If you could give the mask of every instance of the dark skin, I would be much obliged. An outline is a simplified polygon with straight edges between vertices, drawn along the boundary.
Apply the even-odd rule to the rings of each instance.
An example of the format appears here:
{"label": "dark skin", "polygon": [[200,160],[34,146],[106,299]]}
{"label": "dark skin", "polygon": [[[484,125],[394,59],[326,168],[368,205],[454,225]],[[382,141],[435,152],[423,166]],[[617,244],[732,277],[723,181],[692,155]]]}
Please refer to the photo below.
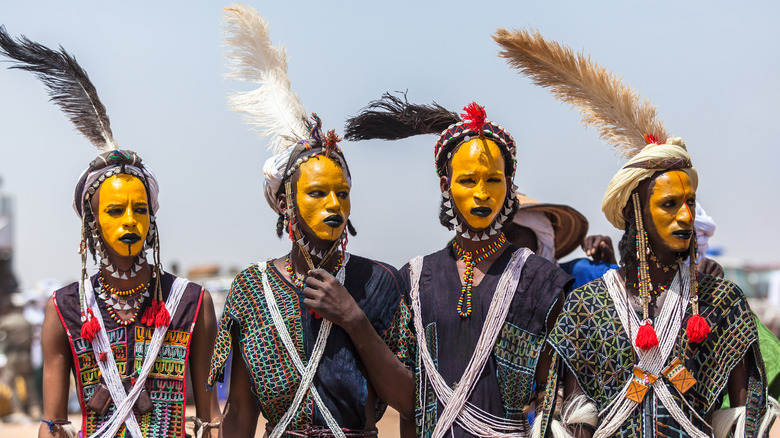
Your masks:
{"label": "dark skin", "polygon": [[[537,246],[536,236],[529,228],[512,223],[506,223],[502,229],[508,241],[514,245],[535,250]],[[535,378],[537,386],[546,384],[552,357],[552,348],[548,346],[542,350],[537,364]],[[494,254],[478,263],[474,268],[473,286],[478,286],[492,265],[509,246],[505,244]],[[456,233],[455,239],[459,246],[465,250],[472,251],[482,248],[498,239],[500,232],[490,240],[477,242],[462,237],[460,233]],[[558,315],[562,308],[564,300],[564,294],[561,290],[559,298],[550,313],[547,323],[547,332],[551,330]],[[401,438],[411,438],[417,436],[413,419],[407,420],[402,419],[400,426]],[[448,176],[441,176],[440,181],[440,188],[442,193],[447,192],[450,184]],[[456,263],[461,281],[466,268],[465,262],[460,258]],[[453,209],[460,219],[462,224],[471,231],[484,231],[482,230],[475,230],[470,227],[455,205]],[[541,391],[536,400],[536,405],[540,407],[545,392]],[[508,182],[508,194],[512,182]]]}
{"label": "dark skin", "polygon": [[[367,379],[368,394],[365,408],[367,429],[375,427],[376,400],[378,396],[399,412],[402,419],[414,419],[414,385],[411,373],[383,341],[347,289],[330,273],[338,262],[333,256],[316,269],[310,269],[304,255],[296,244],[292,246],[290,259],[293,270],[299,278],[305,278],[304,305],[347,332],[364,366],[362,370]],[[252,382],[243,360],[233,360],[230,392],[223,423],[224,436],[233,437],[254,437],[259,412],[256,398],[252,391]],[[319,239],[305,222],[299,221],[301,231],[319,250],[327,250],[333,242]],[[280,257],[273,262],[278,271],[291,282],[285,266],[285,257]],[[276,201],[280,211],[286,211],[288,203],[286,196],[282,192]],[[292,187],[296,186],[298,172],[293,177]],[[241,351],[237,345],[233,345],[234,351]],[[321,262],[313,257],[315,266]]]}
{"label": "dark skin", "polygon": [[[43,376],[43,385],[46,389],[43,394],[43,419],[67,419],[67,406],[70,374],[76,376],[68,336],[51,299],[46,308],[41,337],[44,361]],[[217,331],[215,311],[210,294],[204,290],[200,310],[190,340],[189,368],[191,375],[196,406],[196,415],[204,422],[219,422],[221,418],[216,392],[207,391],[205,386]],[[151,270],[145,262],[142,269],[137,276],[125,280],[117,279],[103,271],[103,276],[111,286],[124,290],[130,289],[149,281]],[[107,254],[115,266],[128,271],[135,261],[135,256],[122,256],[106,245]],[[65,437],[61,429],[54,433],[50,432],[47,424],[41,423],[38,434],[38,438]],[[128,320],[133,316],[133,310],[116,312],[121,319]],[[93,211],[97,210],[98,195],[93,200]],[[210,435],[216,437],[218,433],[215,428]],[[128,361],[133,360],[133,356],[129,354]]]}
{"label": "dark skin", "polygon": [[[667,245],[657,229],[650,212],[648,205],[648,200],[655,186],[655,179],[664,173],[658,173],[652,178],[641,182],[638,187],[642,209],[642,216],[648,236],[648,242],[657,258],[661,263],[669,265],[674,263],[679,257],[679,253]],[[745,359],[730,372],[727,386],[732,406],[744,406],[747,398],[748,375]],[[574,375],[564,366],[564,399],[569,399],[583,392]],[[651,283],[656,284],[667,284],[675,275],[674,269],[667,272],[653,263],[649,263]],[[651,301],[649,308],[649,315],[652,319],[659,314],[665,300],[666,291],[660,293],[656,299]],[[630,303],[635,311],[642,313],[642,306],[635,301],[634,297],[638,297],[639,292],[631,287],[626,287]],[[694,214],[695,208],[689,208],[690,214],[679,222],[680,229],[693,229]],[[571,431],[577,438],[591,438],[591,433],[586,430],[570,425]],[[627,268],[622,267],[618,270],[621,281],[625,285],[626,268],[631,272],[636,272],[636,266],[627,266]],[[633,208],[629,203],[622,212],[626,220],[634,221]],[[695,204],[695,193],[686,201],[691,204]],[[712,412],[708,412],[706,417],[711,418]]]}
{"label": "dark skin", "polygon": [[611,239],[609,236],[601,235],[593,235],[585,237],[583,240],[581,247],[585,254],[594,261],[599,262],[604,262],[615,265],[617,261],[615,257],[614,247]]}

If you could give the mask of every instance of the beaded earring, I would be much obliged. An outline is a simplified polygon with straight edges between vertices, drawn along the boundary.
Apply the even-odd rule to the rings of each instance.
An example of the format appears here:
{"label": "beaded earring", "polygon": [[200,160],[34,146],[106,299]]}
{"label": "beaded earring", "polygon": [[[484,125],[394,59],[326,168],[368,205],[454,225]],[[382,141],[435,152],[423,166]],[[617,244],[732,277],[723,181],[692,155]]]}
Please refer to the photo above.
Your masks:
{"label": "beaded earring", "polygon": [[698,300],[698,283],[696,275],[698,248],[697,239],[694,233],[689,255],[690,261],[689,265],[690,273],[690,286],[691,296],[690,301],[693,315],[690,317],[686,326],[686,335],[689,341],[695,343],[702,343],[707,337],[711,330],[705,318],[699,315]]}
{"label": "beaded earring", "polygon": [[643,310],[643,317],[635,341],[636,346],[643,350],[648,350],[659,345],[658,339],[649,316],[650,291],[652,290],[652,285],[649,274],[649,267],[647,261],[647,256],[650,252],[642,216],[638,193],[633,193],[632,197],[635,219],[637,227],[636,245],[638,264],[638,270],[637,274],[639,286],[640,298]]}

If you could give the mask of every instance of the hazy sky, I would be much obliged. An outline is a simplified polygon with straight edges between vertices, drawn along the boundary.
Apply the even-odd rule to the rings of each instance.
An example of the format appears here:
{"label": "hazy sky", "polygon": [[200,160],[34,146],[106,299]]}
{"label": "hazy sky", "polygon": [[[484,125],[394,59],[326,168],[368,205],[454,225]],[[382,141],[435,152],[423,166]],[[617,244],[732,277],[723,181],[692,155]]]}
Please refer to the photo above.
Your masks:
{"label": "hazy sky", "polygon": [[[343,132],[344,120],[385,91],[407,90],[410,102],[437,102],[457,112],[473,99],[485,106],[489,118],[505,127],[518,142],[518,187],[530,196],[548,202],[572,204],[590,219],[590,232],[620,236],[599,211],[604,189],[622,162],[598,140],[596,131],[579,127],[579,115],[507,67],[490,35],[498,28],[536,27],[547,37],[585,51],[654,102],[669,132],[684,138],[700,175],[698,198],[719,226],[710,245],[724,247],[729,255],[760,262],[779,260],[777,227],[779,178],[777,145],[780,92],[780,27],[776,22],[780,9],[778,2],[669,1],[553,2],[509,1],[251,2],[270,23],[273,41],[287,47],[292,85],[307,108],[320,114],[325,128]],[[229,2],[162,1],[158,2],[27,1],[0,5],[0,21],[12,35],[23,35],[53,48],[60,44],[75,56],[90,75],[111,118],[115,138],[122,147],[135,150],[158,175],[161,186],[159,220],[164,264],[177,260],[183,268],[210,263],[239,268],[288,251],[291,243],[275,238],[275,219],[261,195],[262,163],[269,155],[266,145],[226,107],[229,89],[247,89],[244,84],[225,81],[220,10]],[[3,191],[14,196],[16,219],[16,270],[25,286],[46,277],[72,281],[79,273],[79,222],[70,205],[76,178],[97,153],[93,146],[75,131],[30,72],[0,69],[0,170]],[[400,265],[415,255],[439,250],[452,235],[437,223],[438,186],[433,167],[434,135],[393,142],[342,143],[353,174],[352,219],[359,234],[349,242],[349,251]]]}

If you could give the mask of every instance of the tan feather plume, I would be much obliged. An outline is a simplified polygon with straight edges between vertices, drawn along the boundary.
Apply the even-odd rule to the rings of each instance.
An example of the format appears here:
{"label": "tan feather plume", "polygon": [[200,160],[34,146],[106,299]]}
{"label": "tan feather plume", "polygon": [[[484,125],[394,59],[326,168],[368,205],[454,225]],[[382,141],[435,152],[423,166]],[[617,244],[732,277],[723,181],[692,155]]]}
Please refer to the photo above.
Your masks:
{"label": "tan feather plume", "polygon": [[571,49],[556,42],[545,40],[538,31],[522,29],[510,32],[500,27],[493,38],[503,48],[498,55],[506,59],[510,65],[529,77],[537,85],[547,89],[558,99],[577,108],[582,115],[582,123],[598,129],[600,137],[618,153],[628,159],[640,151],[648,142],[643,135],[650,134],[663,143],[668,137],[661,121],[656,118],[656,108],[647,100],[641,100],[639,94],[623,83],[620,77],[610,72],[581,53],[574,53]]}

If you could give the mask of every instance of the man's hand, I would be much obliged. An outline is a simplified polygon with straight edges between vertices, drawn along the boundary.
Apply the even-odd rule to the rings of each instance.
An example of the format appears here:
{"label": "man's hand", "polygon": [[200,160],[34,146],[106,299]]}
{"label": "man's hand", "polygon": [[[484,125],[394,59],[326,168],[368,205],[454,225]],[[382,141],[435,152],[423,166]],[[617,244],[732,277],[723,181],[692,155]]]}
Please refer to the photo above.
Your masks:
{"label": "man's hand", "polygon": [[313,311],[349,332],[352,325],[363,316],[362,311],[344,286],[332,275],[323,269],[315,269],[309,271],[305,281],[306,285],[303,291],[305,297],[304,304],[307,308]]}
{"label": "man's hand", "polygon": [[724,278],[724,271],[721,265],[711,259],[704,257],[697,265],[697,271],[702,272],[700,273],[708,274],[715,277]]}
{"label": "man's hand", "polygon": [[611,239],[609,236],[599,235],[592,235],[586,237],[583,241],[581,247],[588,257],[597,262],[604,262],[612,264],[617,264],[615,256],[614,247]]}

